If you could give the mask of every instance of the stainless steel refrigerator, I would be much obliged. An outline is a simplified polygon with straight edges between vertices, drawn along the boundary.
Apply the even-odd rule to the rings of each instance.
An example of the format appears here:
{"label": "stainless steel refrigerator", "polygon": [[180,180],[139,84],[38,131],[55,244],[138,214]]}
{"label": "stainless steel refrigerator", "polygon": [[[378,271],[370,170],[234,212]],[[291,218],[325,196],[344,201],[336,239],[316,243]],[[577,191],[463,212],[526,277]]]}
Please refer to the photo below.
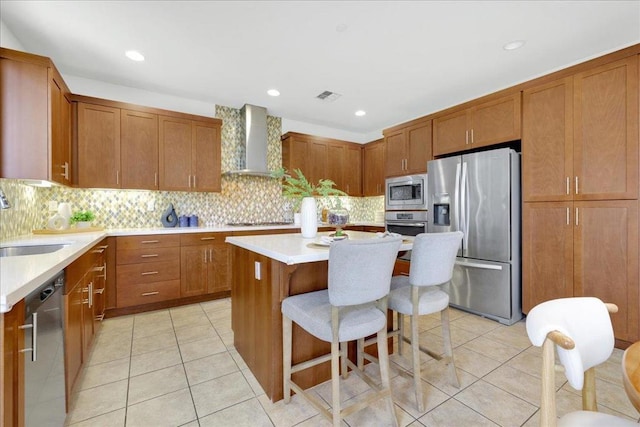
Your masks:
{"label": "stainless steel refrigerator", "polygon": [[508,148],[454,156],[428,162],[428,191],[429,211],[428,232],[434,233],[461,230],[464,235],[450,284],[443,287],[449,292],[451,305],[498,321],[504,324],[511,325],[522,318],[521,303],[521,239],[520,154]]}

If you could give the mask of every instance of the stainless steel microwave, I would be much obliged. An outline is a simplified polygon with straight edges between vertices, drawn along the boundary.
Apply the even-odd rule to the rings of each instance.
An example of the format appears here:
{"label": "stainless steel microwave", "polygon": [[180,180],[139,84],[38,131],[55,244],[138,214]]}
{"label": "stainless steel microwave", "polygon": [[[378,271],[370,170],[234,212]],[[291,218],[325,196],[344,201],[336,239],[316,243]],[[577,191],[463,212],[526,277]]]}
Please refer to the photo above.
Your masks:
{"label": "stainless steel microwave", "polygon": [[389,211],[398,210],[426,210],[428,205],[427,196],[427,174],[420,174],[407,176],[390,178],[386,179],[385,184],[385,210]]}

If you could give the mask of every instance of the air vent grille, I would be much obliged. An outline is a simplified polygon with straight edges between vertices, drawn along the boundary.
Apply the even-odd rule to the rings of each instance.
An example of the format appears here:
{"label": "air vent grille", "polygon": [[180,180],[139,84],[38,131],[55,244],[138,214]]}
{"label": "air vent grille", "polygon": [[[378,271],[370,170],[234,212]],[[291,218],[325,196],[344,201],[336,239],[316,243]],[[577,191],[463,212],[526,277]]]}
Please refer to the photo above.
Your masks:
{"label": "air vent grille", "polygon": [[329,91],[325,91],[316,96],[316,98],[326,102],[330,102],[334,101],[340,97],[341,95],[337,93]]}

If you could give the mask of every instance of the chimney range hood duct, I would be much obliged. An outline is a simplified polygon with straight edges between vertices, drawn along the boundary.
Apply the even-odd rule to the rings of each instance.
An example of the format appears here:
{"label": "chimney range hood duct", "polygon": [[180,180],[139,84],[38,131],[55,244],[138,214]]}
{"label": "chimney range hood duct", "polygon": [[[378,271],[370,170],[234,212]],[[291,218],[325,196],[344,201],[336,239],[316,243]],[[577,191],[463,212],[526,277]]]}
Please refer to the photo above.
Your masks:
{"label": "chimney range hood duct", "polygon": [[242,128],[241,126],[241,144],[238,148],[235,154],[234,165],[236,169],[226,172],[225,175],[245,175],[271,177],[271,173],[268,169],[267,164],[267,108],[246,104],[241,109]]}

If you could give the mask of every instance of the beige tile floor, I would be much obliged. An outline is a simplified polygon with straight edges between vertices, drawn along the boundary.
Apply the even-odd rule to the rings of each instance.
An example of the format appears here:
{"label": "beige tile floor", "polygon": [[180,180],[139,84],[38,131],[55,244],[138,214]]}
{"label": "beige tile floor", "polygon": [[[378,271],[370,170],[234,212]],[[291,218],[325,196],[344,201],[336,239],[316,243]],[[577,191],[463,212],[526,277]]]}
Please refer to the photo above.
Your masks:
{"label": "beige tile floor", "polygon": [[[230,299],[223,299],[199,304],[105,320],[95,342],[91,356],[80,378],[72,409],[66,418],[67,425],[83,426],[189,426],[295,426],[306,427],[330,425],[308,404],[294,395],[290,404],[271,403],[233,346]],[[424,413],[416,411],[411,378],[402,372],[411,362],[404,357],[391,355],[392,388],[400,426],[537,426],[540,384],[539,372],[541,364],[540,349],[531,346],[526,336],[524,321],[509,327],[457,310],[452,310],[452,333],[461,389],[450,386],[444,366],[424,356],[422,377],[426,401]],[[598,405],[601,411],[636,420],[640,417],[627,399],[621,384],[620,373],[621,350],[615,350],[610,359],[597,370]],[[345,426],[388,426],[389,415],[384,402],[347,417]],[[580,394],[569,386],[560,373],[557,383],[558,414],[581,408]],[[421,322],[422,341],[441,347],[442,340],[438,316],[424,316]],[[344,402],[367,393],[367,386],[354,374],[341,387]],[[325,382],[312,390],[327,402],[331,402],[330,385]],[[369,365],[372,376],[376,375],[376,365]],[[406,345],[404,354],[411,353]]]}

